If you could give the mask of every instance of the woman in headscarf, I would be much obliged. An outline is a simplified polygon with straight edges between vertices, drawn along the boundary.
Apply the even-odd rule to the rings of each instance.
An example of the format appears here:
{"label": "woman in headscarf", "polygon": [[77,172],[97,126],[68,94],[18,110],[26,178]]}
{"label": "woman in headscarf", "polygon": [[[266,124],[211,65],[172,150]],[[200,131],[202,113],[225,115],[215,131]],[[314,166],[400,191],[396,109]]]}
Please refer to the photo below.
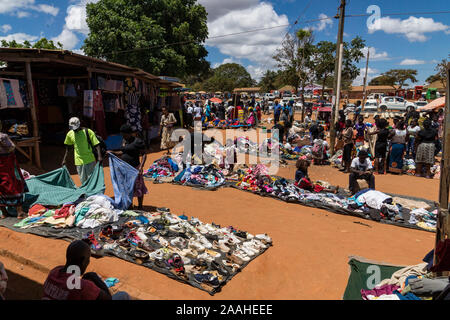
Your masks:
{"label": "woman in headscarf", "polygon": [[431,174],[430,170],[435,161],[435,142],[437,135],[437,131],[431,127],[431,120],[427,119],[423,121],[423,129],[418,132],[416,140],[417,140],[416,163],[416,176],[422,176],[422,170],[424,166],[426,173],[426,178],[431,178]]}
{"label": "woman in headscarf", "polygon": [[167,108],[164,107],[162,110],[162,114],[160,123],[161,127],[161,144],[160,146],[161,150],[167,150],[171,148],[172,147],[172,143],[170,139],[173,129],[174,124],[176,124],[176,120],[174,115],[173,114],[168,112]]}
{"label": "woman in headscarf", "polygon": [[6,207],[16,207],[18,218],[22,219],[26,217],[26,213],[23,213],[22,206],[24,194],[27,190],[26,184],[21,172],[20,168],[15,155],[15,144],[9,139],[8,135],[1,132],[2,127],[0,122],[0,211],[0,218],[7,218],[7,212]]}

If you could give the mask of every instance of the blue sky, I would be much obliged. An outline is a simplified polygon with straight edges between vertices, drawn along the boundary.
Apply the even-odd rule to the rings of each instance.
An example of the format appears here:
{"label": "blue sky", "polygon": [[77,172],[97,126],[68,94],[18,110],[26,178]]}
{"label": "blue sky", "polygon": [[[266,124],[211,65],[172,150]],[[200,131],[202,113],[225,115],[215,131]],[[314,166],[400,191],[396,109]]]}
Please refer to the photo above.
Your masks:
{"label": "blue sky", "polygon": [[[367,17],[346,17],[344,40],[348,41],[358,35],[366,40],[366,45],[370,48],[369,79],[392,68],[413,68],[418,70],[419,85],[430,75],[435,73],[434,68],[437,62],[447,57],[450,52],[450,14],[425,14],[420,12],[450,11],[450,0],[444,0],[380,0],[349,0],[346,14],[365,14],[369,5],[376,5],[380,8],[381,18],[377,25],[367,25]],[[208,24],[211,37],[232,33],[291,24],[304,12],[296,28],[312,28],[317,41],[324,40],[335,41],[339,22],[335,19],[305,23],[304,21],[336,15],[339,0],[280,0],[274,1],[246,0],[198,0],[208,11]],[[35,41],[42,36],[63,42],[65,48],[78,52],[88,31],[85,21],[85,4],[99,0],[56,0],[52,1],[30,0],[0,0],[0,39],[14,39],[21,42],[25,40]],[[280,27],[262,31],[233,36],[211,39],[207,41],[208,59],[214,67],[227,62],[237,62],[243,64],[254,78],[258,78],[268,69],[273,69],[275,65],[271,57],[280,46],[281,42],[289,27]],[[353,84],[362,84],[362,74]],[[365,60],[358,63],[362,69],[365,65]],[[415,13],[402,15],[389,15],[394,13]]]}

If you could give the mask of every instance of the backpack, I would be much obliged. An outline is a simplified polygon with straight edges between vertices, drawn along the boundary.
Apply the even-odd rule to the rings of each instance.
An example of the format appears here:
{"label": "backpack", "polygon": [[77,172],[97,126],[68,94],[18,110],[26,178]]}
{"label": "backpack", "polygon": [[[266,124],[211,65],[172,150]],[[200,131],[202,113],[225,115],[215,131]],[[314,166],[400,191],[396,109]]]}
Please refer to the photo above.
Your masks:
{"label": "backpack", "polygon": [[[107,149],[106,144],[102,138],[97,134],[94,132],[98,141],[99,141],[100,152],[101,154],[103,159],[104,159],[107,153]],[[87,138],[88,143],[90,146],[96,160],[97,162],[98,160],[98,156],[97,152],[94,151],[94,146],[93,146],[88,132],[88,128],[84,128],[85,133]]]}

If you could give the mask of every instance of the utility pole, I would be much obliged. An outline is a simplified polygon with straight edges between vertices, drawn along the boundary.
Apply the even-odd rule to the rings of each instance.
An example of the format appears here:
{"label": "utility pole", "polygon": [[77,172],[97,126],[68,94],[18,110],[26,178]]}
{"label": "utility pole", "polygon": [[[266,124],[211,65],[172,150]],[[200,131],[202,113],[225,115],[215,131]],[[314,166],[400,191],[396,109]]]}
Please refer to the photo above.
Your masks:
{"label": "utility pole", "polygon": [[365,73],[364,81],[363,96],[362,107],[364,107],[366,99],[366,87],[368,71],[369,58],[370,54],[370,47],[368,47],[367,56],[366,66]]}
{"label": "utility pole", "polygon": [[434,254],[434,266],[440,261],[436,254],[436,248],[440,242],[450,238],[450,229],[449,206],[450,169],[450,164],[450,62],[447,66],[447,78],[446,99],[446,103],[444,109],[445,115],[443,124],[444,128],[443,146],[441,162],[441,170],[439,194],[439,207],[437,223],[436,240]]}
{"label": "utility pole", "polygon": [[336,54],[335,73],[334,71],[335,77],[334,90],[335,98],[335,102],[332,109],[330,128],[330,136],[331,154],[334,155],[335,151],[335,144],[336,134],[335,119],[338,113],[339,107],[337,104],[337,98],[340,91],[340,83],[338,84],[338,74],[340,69],[339,65],[340,53],[339,55],[341,45],[343,41],[344,25],[345,12],[346,0],[341,0],[339,16],[339,26],[337,40]]}
{"label": "utility pole", "polygon": [[[337,80],[337,88],[341,88],[342,65],[343,49],[343,43],[340,44],[339,53],[338,65]],[[340,91],[339,89],[336,93],[335,105],[338,106],[340,105]],[[336,123],[337,123],[338,119],[338,110],[339,108],[337,106],[335,113],[335,118],[332,118],[333,122]]]}

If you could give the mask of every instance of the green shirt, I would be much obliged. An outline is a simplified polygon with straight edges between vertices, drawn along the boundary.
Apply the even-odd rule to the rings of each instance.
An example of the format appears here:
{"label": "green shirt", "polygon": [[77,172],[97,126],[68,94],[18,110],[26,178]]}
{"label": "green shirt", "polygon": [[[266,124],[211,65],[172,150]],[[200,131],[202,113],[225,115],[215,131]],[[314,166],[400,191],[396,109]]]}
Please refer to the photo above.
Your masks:
{"label": "green shirt", "polygon": [[[84,128],[75,132],[71,129],[67,134],[65,139],[64,144],[70,146],[74,145],[74,158],[76,166],[82,165],[89,164],[95,161],[94,152],[91,148],[87,139],[87,137]],[[99,143],[99,142],[95,134],[92,130],[88,129],[88,133],[92,144],[95,148]]]}

